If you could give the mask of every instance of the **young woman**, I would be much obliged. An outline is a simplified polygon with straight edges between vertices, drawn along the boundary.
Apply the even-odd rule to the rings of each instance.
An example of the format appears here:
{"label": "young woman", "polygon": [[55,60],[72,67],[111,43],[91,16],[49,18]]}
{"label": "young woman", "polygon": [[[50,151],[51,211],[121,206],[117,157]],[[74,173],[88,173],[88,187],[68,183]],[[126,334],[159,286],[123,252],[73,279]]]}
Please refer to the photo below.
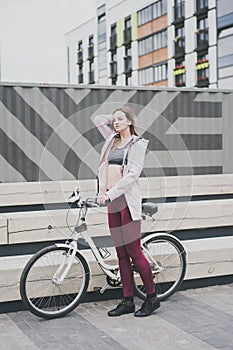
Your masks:
{"label": "young woman", "polygon": [[[120,271],[124,297],[121,303],[114,309],[108,312],[108,316],[119,316],[123,314],[133,313],[137,317],[144,317],[149,315],[160,306],[160,302],[157,297],[153,280],[150,266],[140,247],[141,227],[141,195],[138,180],[143,167],[148,141],[138,136],[135,125],[135,116],[133,111],[128,107],[122,107],[114,111],[112,115],[103,115],[94,117],[94,122],[103,136],[106,140],[101,152],[98,176],[99,181],[98,200],[98,204],[104,204],[109,200],[108,209],[108,220],[110,232],[115,246],[119,262]],[[134,264],[139,272],[147,293],[147,298],[140,309],[135,312],[132,263]],[[108,125],[112,123],[113,129]]]}

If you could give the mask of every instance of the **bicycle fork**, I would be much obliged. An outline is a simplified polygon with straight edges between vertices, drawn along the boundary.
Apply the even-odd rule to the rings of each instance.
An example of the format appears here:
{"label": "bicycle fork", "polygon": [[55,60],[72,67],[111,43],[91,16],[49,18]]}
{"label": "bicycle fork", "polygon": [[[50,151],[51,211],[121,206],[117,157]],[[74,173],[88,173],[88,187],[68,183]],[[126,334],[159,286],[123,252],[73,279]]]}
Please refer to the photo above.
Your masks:
{"label": "bicycle fork", "polygon": [[69,250],[68,250],[67,254],[64,254],[61,264],[60,264],[55,273],[53,276],[52,281],[55,285],[59,285],[62,284],[71,267],[73,263],[73,261],[76,255],[77,249],[77,242],[75,241],[73,241],[70,246]]}

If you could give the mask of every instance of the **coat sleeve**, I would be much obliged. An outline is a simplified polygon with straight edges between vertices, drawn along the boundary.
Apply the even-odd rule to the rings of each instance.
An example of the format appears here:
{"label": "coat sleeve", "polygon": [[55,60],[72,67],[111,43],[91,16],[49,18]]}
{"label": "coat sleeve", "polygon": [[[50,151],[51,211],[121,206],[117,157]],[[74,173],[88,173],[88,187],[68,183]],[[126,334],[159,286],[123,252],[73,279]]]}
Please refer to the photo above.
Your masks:
{"label": "coat sleeve", "polygon": [[99,115],[94,117],[93,116],[92,120],[104,138],[105,139],[107,139],[110,135],[114,133],[114,130],[108,125],[112,124],[113,115]]}
{"label": "coat sleeve", "polygon": [[134,144],[135,149],[133,158],[130,162],[129,170],[127,174],[112,188],[106,193],[109,198],[111,201],[115,199],[128,191],[134,184],[138,179],[142,171],[144,163],[146,151],[148,144],[149,141],[145,140],[140,140]]}

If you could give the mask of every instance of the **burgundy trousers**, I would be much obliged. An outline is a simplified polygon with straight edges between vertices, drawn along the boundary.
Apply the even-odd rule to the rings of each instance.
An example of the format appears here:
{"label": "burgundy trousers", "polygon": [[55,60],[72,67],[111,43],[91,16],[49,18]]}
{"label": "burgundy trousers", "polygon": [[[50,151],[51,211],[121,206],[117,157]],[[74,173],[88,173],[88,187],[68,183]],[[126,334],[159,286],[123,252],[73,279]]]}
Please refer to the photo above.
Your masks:
{"label": "burgundy trousers", "polygon": [[134,264],[140,275],[147,293],[148,295],[155,293],[155,287],[153,281],[152,273],[150,265],[143,253],[140,245],[141,235],[141,220],[133,221],[132,220],[124,195],[122,195],[108,204],[108,219],[109,227],[112,239],[115,246],[119,262],[119,265],[124,297],[130,297],[134,295],[132,262]]}

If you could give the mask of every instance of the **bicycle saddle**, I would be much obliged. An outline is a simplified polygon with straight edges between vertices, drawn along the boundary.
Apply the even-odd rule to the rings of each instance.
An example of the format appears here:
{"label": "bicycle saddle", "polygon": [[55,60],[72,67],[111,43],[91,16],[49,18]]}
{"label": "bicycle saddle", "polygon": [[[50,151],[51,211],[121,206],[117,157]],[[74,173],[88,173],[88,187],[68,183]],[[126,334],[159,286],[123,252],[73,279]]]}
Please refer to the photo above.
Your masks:
{"label": "bicycle saddle", "polygon": [[155,214],[158,210],[158,207],[156,203],[150,202],[145,202],[147,203],[142,203],[142,212],[145,214],[147,214],[151,216]]}

